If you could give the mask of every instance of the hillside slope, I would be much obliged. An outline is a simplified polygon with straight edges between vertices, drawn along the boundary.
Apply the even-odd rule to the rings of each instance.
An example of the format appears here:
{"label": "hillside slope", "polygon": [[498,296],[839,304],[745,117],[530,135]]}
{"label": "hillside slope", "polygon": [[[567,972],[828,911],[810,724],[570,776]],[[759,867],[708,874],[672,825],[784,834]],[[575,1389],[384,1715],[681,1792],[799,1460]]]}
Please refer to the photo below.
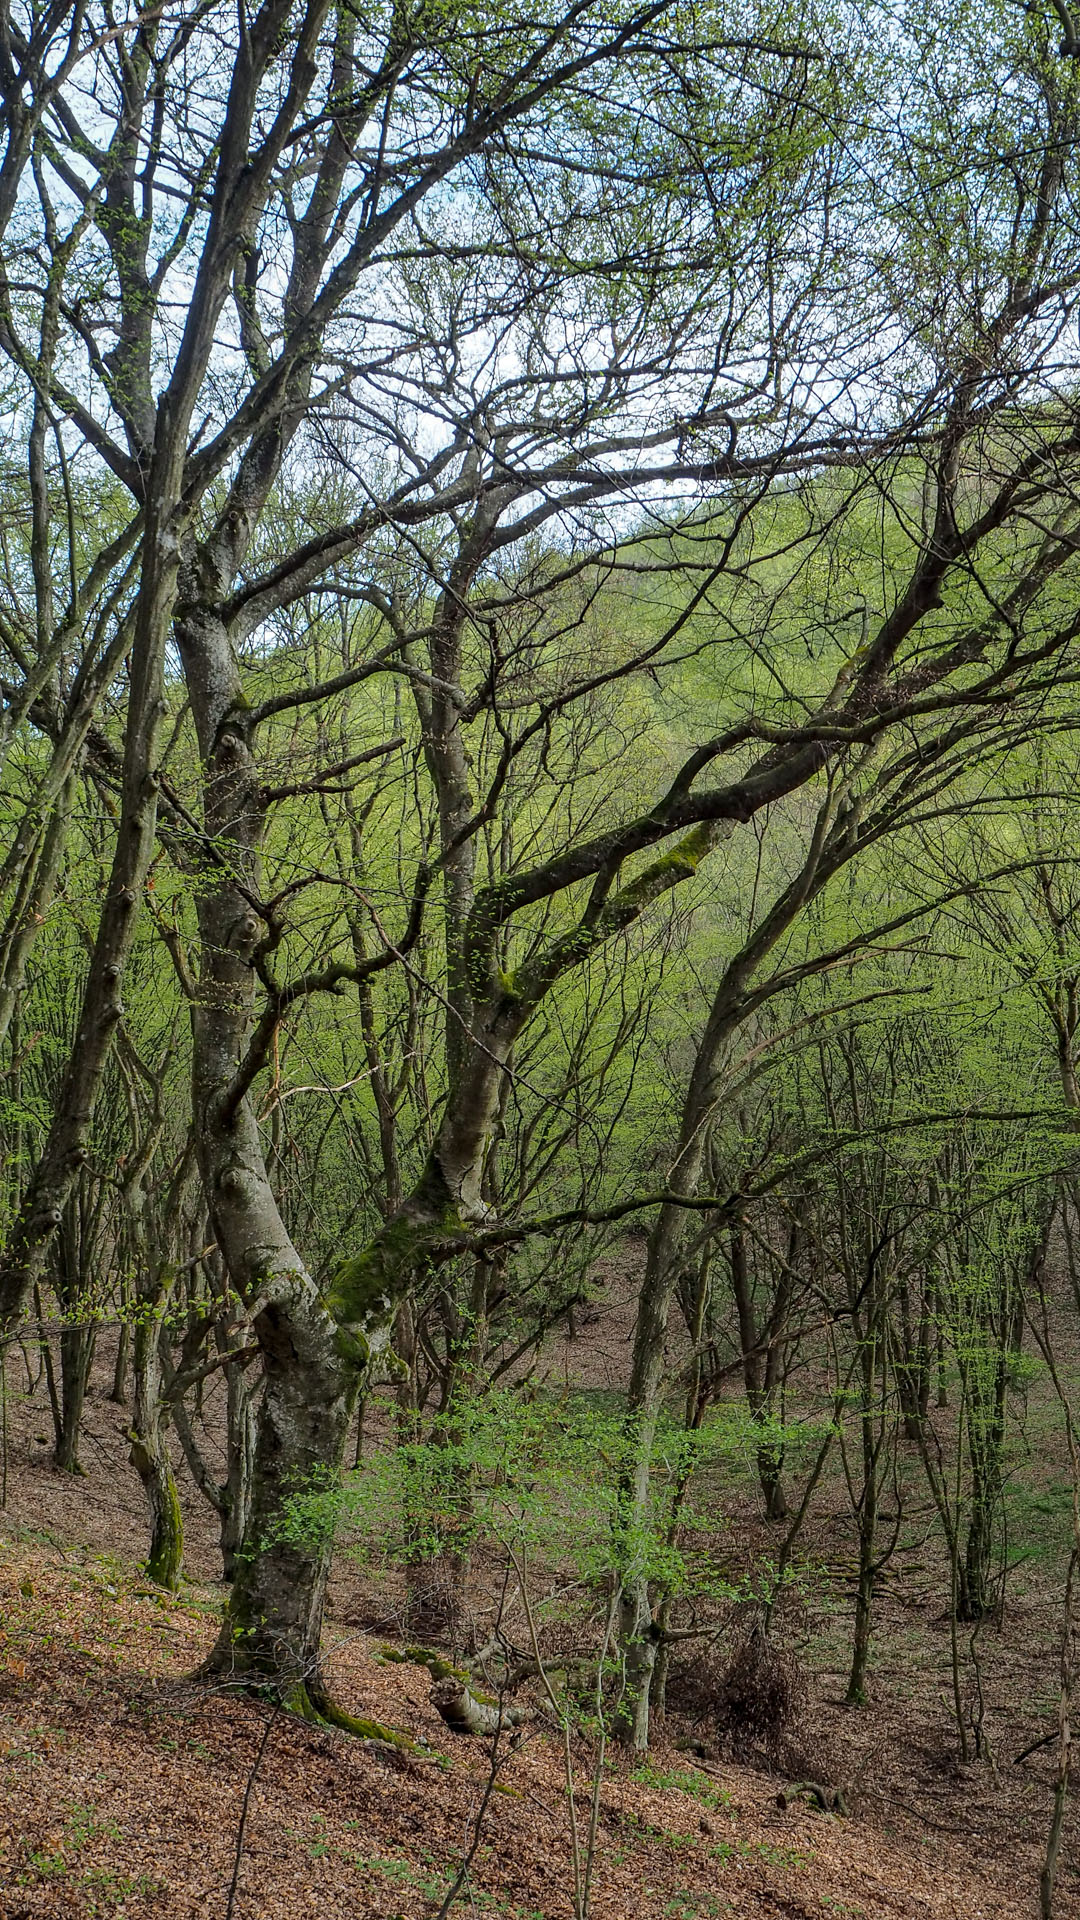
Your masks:
{"label": "hillside slope", "polygon": [[[240,1920],[312,1913],[355,1920],[416,1920],[435,1914],[472,1835],[488,1772],[484,1745],[450,1735],[428,1702],[428,1674],[416,1666],[381,1663],[374,1641],[332,1630],[332,1670],[341,1698],[353,1711],[399,1724],[433,1756],[415,1761],[212,1692],[190,1679],[211,1636],[218,1603],[216,1590],[190,1588],[175,1602],[149,1588],[134,1568],[98,1554],[8,1536],[0,1545],[0,1906],[4,1920],[107,1914],[119,1920],[216,1920],[230,1913]],[[601,1780],[593,1920],[702,1920],[712,1915],[827,1917],[949,1916],[951,1920],[1000,1920],[1033,1912],[1032,1899],[965,1867],[961,1849],[915,1822],[904,1837],[867,1821],[776,1806],[776,1779],[719,1764],[705,1768],[660,1745],[644,1774],[617,1758]],[[543,1920],[571,1914],[571,1845],[560,1748],[548,1734],[531,1728],[500,1774],[458,1912]],[[581,1817],[586,1818],[591,1754],[584,1743],[574,1757]],[[237,1841],[246,1795],[249,1807],[238,1866]]]}

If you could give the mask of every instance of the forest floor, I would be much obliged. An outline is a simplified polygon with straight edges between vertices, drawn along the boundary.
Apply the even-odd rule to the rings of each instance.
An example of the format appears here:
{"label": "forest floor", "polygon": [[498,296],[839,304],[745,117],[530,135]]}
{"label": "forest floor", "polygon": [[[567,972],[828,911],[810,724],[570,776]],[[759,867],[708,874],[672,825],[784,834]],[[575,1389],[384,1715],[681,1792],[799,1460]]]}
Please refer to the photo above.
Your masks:
{"label": "forest floor", "polygon": [[[451,1735],[430,1704],[427,1671],[381,1657],[384,1643],[405,1644],[389,1588],[342,1555],[336,1565],[326,1643],[336,1697],[354,1713],[401,1727],[424,1751],[410,1758],[236,1699],[192,1679],[221,1613],[215,1521],[186,1484],[187,1579],[175,1600],[148,1586],[138,1567],[145,1543],[141,1488],[127,1461],[124,1410],[107,1399],[111,1370],[104,1341],[87,1403],[82,1479],[53,1469],[48,1403],[8,1366],[6,1504],[0,1511],[0,1920],[107,1914],[113,1920],[272,1920],[307,1913],[363,1920],[432,1920],[473,1840],[489,1774],[487,1745]],[[776,1804],[787,1773],[728,1764],[711,1742],[702,1657],[689,1654],[673,1683],[675,1706],[644,1768],[610,1750],[599,1780],[592,1920],[704,1920],[708,1917],[949,1916],[951,1920],[1033,1920],[1053,1779],[1052,1747],[1014,1763],[1022,1748],[1052,1731],[1060,1628],[1059,1464],[1049,1424],[1032,1415],[1026,1499],[1033,1516],[1001,1617],[980,1631],[978,1676],[989,1759],[960,1765],[952,1716],[948,1619],[942,1614],[940,1570],[916,1526],[881,1583],[868,1706],[855,1712],[841,1706],[850,1624],[850,1527],[841,1478],[824,1485],[808,1526],[817,1575],[788,1624],[811,1687],[801,1732],[806,1774],[844,1789],[847,1816]],[[537,1715],[502,1758],[455,1915],[568,1920],[572,1910],[572,1837],[562,1744]],[[618,1391],[626,1360],[625,1300],[613,1279],[609,1312],[547,1353],[548,1376],[597,1395]],[[729,1549],[746,1557],[769,1544],[747,1485],[724,1490]],[[1059,1873],[1056,1920],[1080,1917],[1080,1808],[1070,1807]],[[584,1739],[570,1750],[579,1832],[587,1827],[594,1754]]]}

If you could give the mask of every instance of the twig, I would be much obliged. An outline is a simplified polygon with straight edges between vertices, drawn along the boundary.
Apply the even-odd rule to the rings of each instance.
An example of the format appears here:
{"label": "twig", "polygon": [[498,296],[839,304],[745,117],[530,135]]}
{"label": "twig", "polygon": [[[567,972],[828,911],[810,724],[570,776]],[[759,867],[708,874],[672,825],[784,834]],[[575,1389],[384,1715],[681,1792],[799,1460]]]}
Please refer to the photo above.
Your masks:
{"label": "twig", "polygon": [[488,1775],[475,1819],[472,1839],[435,1919],[445,1920],[467,1878],[482,1837],[486,1812],[502,1764],[498,1749],[502,1727],[501,1722],[493,1735]]}
{"label": "twig", "polygon": [[[503,1730],[502,1695],[500,1690],[498,1717],[492,1737],[488,1775],[475,1818],[472,1839],[434,1920],[445,1920],[466,1881],[481,1841],[486,1813],[502,1762],[499,1752],[499,1740]],[[499,1613],[500,1620],[505,1606],[509,1572],[508,1566],[505,1570]]]}
{"label": "twig", "polygon": [[574,1920],[586,1920],[585,1891],[580,1835],[576,1809],[569,1715],[556,1698],[541,1654],[535,1617],[526,1577],[524,1548],[522,1548],[520,1566],[512,1548],[507,1547],[517,1576],[534,1656],[543,1688],[552,1712],[561,1728],[563,1749],[564,1775],[568,1806],[574,1891]]}
{"label": "twig", "polygon": [[1056,1727],[1053,1731],[1037,1739],[1024,1748],[1019,1754],[1014,1757],[1013,1764],[1018,1765],[1035,1753],[1053,1743],[1059,1737]]}
{"label": "twig", "polygon": [[242,1859],[251,1799],[273,1725],[280,1710],[280,1703],[275,1700],[266,1719],[262,1735],[245,1789],[237,1832],[233,1868],[225,1912],[225,1920],[233,1920],[234,1906]]}
{"label": "twig", "polygon": [[612,1593],[609,1605],[604,1637],[596,1672],[595,1708],[599,1729],[599,1736],[594,1764],[589,1821],[587,1834],[581,1906],[583,1920],[587,1920],[590,1903],[592,1876],[595,1863],[600,1810],[600,1797],[607,1743],[607,1725],[603,1710],[603,1687],[604,1669],[617,1616],[618,1602],[618,1587]]}

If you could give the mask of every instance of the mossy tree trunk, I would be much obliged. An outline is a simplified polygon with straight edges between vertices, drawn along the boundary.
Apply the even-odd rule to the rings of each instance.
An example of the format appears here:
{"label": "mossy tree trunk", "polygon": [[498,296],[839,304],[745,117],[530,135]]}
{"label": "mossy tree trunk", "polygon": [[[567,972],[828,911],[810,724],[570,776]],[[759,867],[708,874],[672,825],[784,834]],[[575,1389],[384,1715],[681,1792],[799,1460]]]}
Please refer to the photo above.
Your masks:
{"label": "mossy tree trunk", "polygon": [[358,1310],[353,1332],[345,1333],[314,1283],[283,1222],[266,1166],[258,1124],[247,1096],[231,1104],[229,1095],[252,1032],[255,977],[250,960],[261,930],[250,904],[260,885],[260,845],[266,815],[232,643],[220,620],[189,603],[180,633],[193,709],[204,757],[204,817],[207,833],[230,857],[206,877],[199,891],[200,974],[192,1007],[194,1104],[199,1168],[210,1221],[233,1291],[250,1305],[263,1368],[247,1512],[236,1511],[230,1546],[233,1580],[221,1634],[207,1667],[245,1683],[269,1685],[285,1703],[306,1710],[325,1695],[319,1668],[319,1647],[333,1528],[316,1521],[293,1527],[289,1503],[335,1486],[369,1344],[385,1316]]}
{"label": "mossy tree trunk", "polygon": [[[357,1370],[337,1353],[334,1324],[321,1314],[316,1299],[267,1308],[256,1323],[263,1357],[264,1381],[253,1467],[246,1540],[238,1555],[221,1634],[209,1664],[213,1672],[272,1686],[285,1703],[301,1710],[306,1700],[321,1701],[325,1694],[320,1667],[320,1644],[335,1517],[303,1506],[303,1497],[333,1491],[344,1450],[357,1384]],[[295,1517],[290,1516],[291,1502],[299,1502]]]}
{"label": "mossy tree trunk", "polygon": [[149,1578],[166,1590],[175,1591],[179,1584],[183,1558],[183,1518],[170,1454],[162,1405],[160,1346],[162,1335],[162,1314],[150,1302],[143,1300],[135,1323],[132,1360],[133,1388],[133,1413],[130,1434],[131,1458],[144,1488],[150,1513],[150,1540],[146,1562]]}
{"label": "mossy tree trunk", "polygon": [[254,1027],[255,951],[264,928],[251,903],[261,895],[261,849],[268,809],[255,758],[254,733],[232,635],[214,607],[233,578],[278,466],[282,442],[276,434],[252,447],[236,483],[237,511],[224,518],[213,538],[186,558],[177,631],[202,756],[204,825],[208,838],[227,855],[207,869],[198,888],[199,976],[192,995],[193,1099],[199,1171],[211,1227],[232,1291],[250,1308],[263,1371],[254,1443],[242,1427],[252,1414],[246,1382],[233,1384],[239,1430],[229,1478],[216,1503],[223,1514],[223,1543],[232,1585],[219,1638],[207,1670],[272,1690],[283,1702],[302,1711],[329,1711],[318,1656],[333,1533],[332,1522],[310,1512],[294,1525],[294,1503],[336,1487],[351,1415],[372,1343],[386,1338],[387,1317],[378,1287],[360,1302],[324,1299],[282,1220],[267,1166],[257,1120],[246,1091],[234,1092]]}

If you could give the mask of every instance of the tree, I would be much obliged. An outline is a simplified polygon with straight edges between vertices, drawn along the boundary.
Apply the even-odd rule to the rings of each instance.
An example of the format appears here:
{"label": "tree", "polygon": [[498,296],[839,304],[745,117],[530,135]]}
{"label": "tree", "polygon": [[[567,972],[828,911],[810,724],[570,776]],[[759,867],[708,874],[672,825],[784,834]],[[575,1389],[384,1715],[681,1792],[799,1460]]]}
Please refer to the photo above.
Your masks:
{"label": "tree", "polygon": [[[442,871],[460,892],[473,838],[448,699],[473,584],[496,553],[551,520],[703,471],[771,475],[793,436],[803,462],[851,439],[827,429],[817,446],[764,389],[796,385],[787,368],[818,262],[784,285],[771,315],[736,296],[752,260],[766,276],[833,166],[819,122],[790,119],[799,100],[832,101],[833,78],[815,79],[816,51],[750,16],[735,34],[661,0],[640,7],[582,2],[558,18],[386,6],[361,29],[351,8],[270,0],[248,21],[176,7],[93,28],[85,15],[47,82],[35,40],[9,120],[9,154],[25,160],[16,195],[25,243],[2,291],[2,332],[19,418],[29,423],[31,523],[28,588],[36,646],[29,665],[13,624],[9,650],[23,675],[11,711],[45,728],[53,746],[10,872],[23,893],[49,871],[60,799],[84,758],[120,792],[112,865],[61,1095],[0,1271],[0,1314],[10,1329],[26,1299],[85,1153],[160,824],[196,878],[201,957],[193,1001],[196,1127],[210,1215],[234,1285],[256,1305],[264,1357],[263,1458],[284,1447],[306,1463],[335,1459],[368,1336],[339,1335],[281,1223],[245,1095],[287,1004],[347,975],[276,987],[267,969],[284,924],[258,887],[264,808],[254,750],[258,727],[333,688],[284,689],[251,703],[239,650],[335,571],[386,623],[348,683],[391,669],[417,686],[443,821]],[[160,756],[175,634],[205,774],[197,820],[161,785]],[[435,530],[421,593],[433,671],[411,666],[418,631],[398,621],[386,592],[387,548],[406,559],[423,527]],[[300,526],[289,508],[329,446],[361,496]],[[123,744],[90,736],[94,707],[124,668]],[[55,616],[56,503],[67,521],[68,606]],[[72,669],[64,650],[93,609],[90,648]],[[279,1356],[306,1355],[306,1380],[278,1381]],[[256,963],[270,994],[250,1041]],[[353,974],[365,977],[398,958],[387,946]],[[33,917],[17,902],[12,936],[32,935]],[[112,517],[104,540],[98,511],[104,474]],[[429,882],[418,875],[411,941]],[[310,1644],[320,1601],[303,1602]]]}

